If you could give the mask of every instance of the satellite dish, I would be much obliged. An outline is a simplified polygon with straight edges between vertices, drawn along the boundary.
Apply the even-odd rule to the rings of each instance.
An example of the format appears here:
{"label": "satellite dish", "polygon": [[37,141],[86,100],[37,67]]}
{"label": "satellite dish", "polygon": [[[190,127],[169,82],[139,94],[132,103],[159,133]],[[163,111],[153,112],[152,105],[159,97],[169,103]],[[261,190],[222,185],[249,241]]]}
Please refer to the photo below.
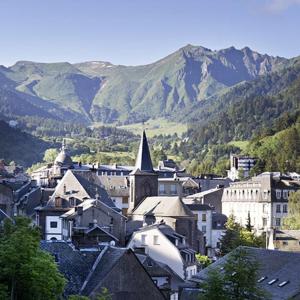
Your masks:
{"label": "satellite dish", "polygon": [[111,241],[110,242],[110,246],[115,246],[115,241],[113,240]]}

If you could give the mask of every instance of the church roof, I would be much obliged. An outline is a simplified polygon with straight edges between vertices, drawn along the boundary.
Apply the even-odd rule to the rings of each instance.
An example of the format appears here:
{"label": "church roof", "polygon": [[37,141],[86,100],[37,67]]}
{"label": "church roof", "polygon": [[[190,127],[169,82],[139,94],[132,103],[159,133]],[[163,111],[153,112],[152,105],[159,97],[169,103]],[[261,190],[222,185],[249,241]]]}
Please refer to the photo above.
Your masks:
{"label": "church roof", "polygon": [[61,150],[57,157],[56,158],[54,162],[55,166],[56,165],[67,167],[71,167],[73,166],[73,162],[66,148],[65,141],[63,141]]}
{"label": "church roof", "polygon": [[186,206],[178,196],[173,196],[169,197],[165,196],[158,196],[154,197],[148,197],[133,211],[132,215],[145,215],[150,213],[156,216],[171,217],[194,217],[194,215],[190,209]]}
{"label": "church roof", "polygon": [[140,144],[138,153],[136,161],[135,169],[133,172],[136,170],[139,170],[143,172],[148,172],[153,173],[153,167],[150,152],[148,143],[145,131],[143,131]]}

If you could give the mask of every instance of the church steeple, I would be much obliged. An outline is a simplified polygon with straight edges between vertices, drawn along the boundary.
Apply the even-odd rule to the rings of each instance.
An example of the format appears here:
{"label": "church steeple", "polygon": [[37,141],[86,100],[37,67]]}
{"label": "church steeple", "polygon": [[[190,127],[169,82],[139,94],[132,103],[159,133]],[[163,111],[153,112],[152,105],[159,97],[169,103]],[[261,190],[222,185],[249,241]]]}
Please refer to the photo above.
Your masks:
{"label": "church steeple", "polygon": [[140,144],[135,166],[134,170],[130,174],[130,198],[128,210],[128,216],[146,197],[153,196],[158,196],[158,174],[153,169],[153,167],[148,143],[145,131],[143,131]]}
{"label": "church steeple", "polygon": [[143,172],[148,172],[153,173],[153,167],[150,152],[148,143],[145,131],[144,129],[141,138],[141,140],[137,157],[136,162],[135,169],[138,169]]}

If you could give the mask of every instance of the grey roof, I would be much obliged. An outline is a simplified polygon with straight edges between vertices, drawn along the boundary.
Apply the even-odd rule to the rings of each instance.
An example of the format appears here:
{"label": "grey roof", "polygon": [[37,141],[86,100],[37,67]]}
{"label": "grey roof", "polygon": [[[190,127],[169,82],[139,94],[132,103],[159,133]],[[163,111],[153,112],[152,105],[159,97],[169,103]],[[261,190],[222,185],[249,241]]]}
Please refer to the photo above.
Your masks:
{"label": "grey roof", "polygon": [[11,220],[11,219],[1,208],[0,211],[0,223],[6,219],[6,218]]}
{"label": "grey roof", "polygon": [[199,300],[200,288],[194,287],[184,287],[181,292],[179,298],[181,300]]}
{"label": "grey roof", "polygon": [[138,169],[143,172],[148,172],[153,173],[153,167],[150,152],[146,135],[145,131],[143,131],[140,144],[138,153],[136,161],[135,169]]}
{"label": "grey roof", "polygon": [[[67,197],[73,197],[78,199],[82,201],[86,199],[90,198],[94,199],[99,198],[102,202],[111,207],[115,207],[114,203],[109,196],[106,190],[101,186],[101,182],[98,175],[94,172],[90,171],[82,171],[68,170],[64,176],[56,187],[54,192],[49,202],[48,201],[48,206],[54,206],[55,198],[58,196],[62,198]],[[68,193],[65,195],[63,189],[65,185]],[[80,187],[78,184],[79,181]]]}
{"label": "grey roof", "polygon": [[58,165],[64,167],[71,167],[73,166],[73,162],[71,158],[65,149],[62,149],[61,151],[56,158],[54,162],[55,165]]}
{"label": "grey roof", "polygon": [[225,225],[227,221],[227,216],[223,214],[217,212],[213,212],[212,215],[212,229],[214,229],[221,230],[226,229]]}
{"label": "grey roof", "polygon": [[129,188],[127,185],[127,178],[123,176],[116,176],[102,175],[98,177],[100,181],[102,186],[108,193],[111,197],[128,197],[129,195]]}
{"label": "grey roof", "polygon": [[300,240],[300,230],[276,230],[275,235],[276,233],[276,240]]}
{"label": "grey roof", "polygon": [[[87,259],[86,255],[84,255],[78,250],[74,250],[71,245],[63,241],[57,241],[53,242],[41,241],[41,248],[56,257],[57,262],[59,270],[65,277],[68,281],[65,289],[65,295],[78,294],[81,288],[93,265],[95,260],[95,256]],[[97,257],[99,253],[97,250]]]}
{"label": "grey roof", "polygon": [[195,217],[191,210],[186,206],[178,196],[168,197],[170,196],[156,196],[154,197],[148,197],[140,203],[140,205],[133,211],[132,215],[145,215],[150,213],[156,216],[160,216],[165,217],[167,216],[172,217]]}
{"label": "grey roof", "polygon": [[[300,253],[274,250],[268,250],[260,248],[242,247],[244,249],[248,252],[250,256],[254,257],[259,262],[258,278],[266,277],[266,279],[257,284],[271,294],[271,298],[274,300],[280,300],[293,298],[297,295],[300,295]],[[210,269],[220,269],[224,264],[230,254],[229,253],[208,267],[199,272],[193,279],[197,281],[205,280]],[[284,281],[288,281],[290,282],[282,287],[277,286]],[[278,279],[272,286],[267,283],[273,279]]]}
{"label": "grey roof", "polygon": [[20,203],[18,205],[25,209],[26,215],[28,216],[33,216],[31,215],[35,214],[35,208],[43,204],[42,201],[42,195],[41,188],[39,187],[35,188],[33,188],[26,194],[20,199]]}
{"label": "grey roof", "polygon": [[107,274],[111,271],[113,267],[117,262],[124,254],[124,253],[129,250],[125,248],[107,247],[101,252],[94,264],[93,268],[86,281],[82,287],[81,292],[81,294],[85,295],[89,295],[101,282]]}

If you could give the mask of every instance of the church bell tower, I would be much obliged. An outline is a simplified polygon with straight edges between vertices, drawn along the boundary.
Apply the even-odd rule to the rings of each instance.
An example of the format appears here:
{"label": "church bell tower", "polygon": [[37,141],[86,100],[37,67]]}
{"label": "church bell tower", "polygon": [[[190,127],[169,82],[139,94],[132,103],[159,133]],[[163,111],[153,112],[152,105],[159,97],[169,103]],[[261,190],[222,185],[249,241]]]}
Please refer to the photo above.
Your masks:
{"label": "church bell tower", "polygon": [[158,195],[158,174],[154,171],[147,139],[145,131],[143,131],[140,144],[135,166],[134,170],[131,172],[129,177],[130,181],[130,192],[128,213],[130,214],[146,197]]}

